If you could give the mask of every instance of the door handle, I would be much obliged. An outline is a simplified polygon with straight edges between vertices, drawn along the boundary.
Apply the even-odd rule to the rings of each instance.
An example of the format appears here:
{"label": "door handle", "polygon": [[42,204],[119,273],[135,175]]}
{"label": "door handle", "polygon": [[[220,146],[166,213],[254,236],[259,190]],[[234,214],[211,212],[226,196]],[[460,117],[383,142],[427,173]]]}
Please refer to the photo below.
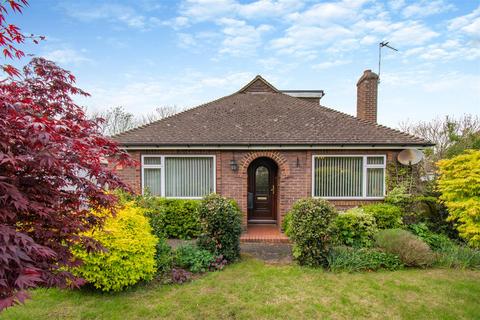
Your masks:
{"label": "door handle", "polygon": [[272,185],[271,191],[273,195],[274,193],[275,195],[275,185]]}

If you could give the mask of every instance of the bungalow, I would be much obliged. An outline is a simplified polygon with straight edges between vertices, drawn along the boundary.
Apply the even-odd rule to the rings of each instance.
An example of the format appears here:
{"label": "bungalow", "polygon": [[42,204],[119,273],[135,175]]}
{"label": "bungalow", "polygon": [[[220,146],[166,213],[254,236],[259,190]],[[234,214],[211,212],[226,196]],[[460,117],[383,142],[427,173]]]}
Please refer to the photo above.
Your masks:
{"label": "bungalow", "polygon": [[357,117],[322,106],[320,100],[324,94],[322,90],[308,91],[291,90],[287,91],[279,90],[260,76],[256,76],[252,81],[235,93],[138,128],[117,135],[113,138],[138,161],[138,166],[130,168],[117,168],[118,174],[139,193],[148,189],[151,194],[164,197],[196,199],[213,192],[235,199],[244,214],[243,222],[245,226],[256,223],[280,225],[283,217],[298,199],[308,197],[319,197],[327,199],[340,208],[346,208],[383,199],[386,193],[386,165],[396,161],[397,154],[407,148],[422,148],[432,145],[427,141],[377,124],[377,96],[378,76],[370,70],[366,70],[357,83]]}

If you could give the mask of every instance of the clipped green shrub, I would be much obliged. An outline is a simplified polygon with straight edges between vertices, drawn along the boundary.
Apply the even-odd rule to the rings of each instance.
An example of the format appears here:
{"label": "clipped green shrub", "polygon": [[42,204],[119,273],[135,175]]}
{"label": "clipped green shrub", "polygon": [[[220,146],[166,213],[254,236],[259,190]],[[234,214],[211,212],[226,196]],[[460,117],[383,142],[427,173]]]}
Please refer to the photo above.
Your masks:
{"label": "clipped green shrub", "polygon": [[401,209],[398,206],[386,203],[376,203],[378,204],[373,204],[361,206],[365,213],[372,215],[375,219],[376,224],[378,229],[388,229],[401,228],[403,225],[402,219],[403,213]]}
{"label": "clipped green shrub", "polygon": [[429,230],[428,226],[424,223],[414,224],[408,225],[409,230],[414,234],[419,237],[425,242],[429,245],[432,250],[437,251],[456,245],[454,242],[445,235],[435,233]]}
{"label": "clipped green shrub", "polygon": [[103,229],[94,230],[84,234],[96,239],[107,251],[90,252],[78,246],[72,249],[74,256],[82,260],[83,264],[71,271],[76,275],[83,278],[95,287],[104,291],[118,291],[134,284],[141,280],[151,280],[156,272],[155,257],[156,247],[158,240],[151,232],[151,228],[142,208],[136,206],[134,202],[128,202],[118,209],[113,217],[107,212],[98,212],[98,216],[107,216]]}
{"label": "clipped green shrub", "polygon": [[329,254],[327,259],[329,269],[333,271],[345,271],[349,272],[368,271],[375,271],[380,269],[393,270],[397,270],[403,267],[403,264],[399,258],[399,257],[393,254],[387,253],[375,248],[355,248],[343,246],[334,247]]}
{"label": "clipped green shrub", "polygon": [[293,243],[293,256],[299,264],[310,266],[322,266],[327,264],[327,256],[333,242],[334,232],[334,221],[337,215],[337,211],[330,203],[325,200],[312,198],[298,200],[294,205],[290,212],[291,216],[292,214],[290,227],[289,236]]}
{"label": "clipped green shrub", "polygon": [[415,267],[424,267],[431,266],[434,261],[434,255],[429,246],[420,238],[408,231],[401,229],[385,229],[378,232],[375,237],[377,246],[383,249],[387,252],[398,256],[404,265]]}
{"label": "clipped green shrub", "polygon": [[164,238],[160,238],[156,246],[155,258],[156,266],[157,273],[162,274],[163,274],[171,270],[173,262],[173,254],[172,249]]}
{"label": "clipped green shrub", "polygon": [[229,262],[233,262],[239,258],[240,254],[241,216],[240,210],[234,200],[224,198],[216,194],[211,194],[202,199],[199,209],[199,214],[203,232],[197,242],[200,248],[208,250],[216,256],[221,256]]}
{"label": "clipped green shrub", "polygon": [[215,256],[211,252],[207,250],[201,249],[193,245],[189,244],[180,247],[176,249],[175,254],[174,263],[176,267],[178,267],[189,270],[190,272],[197,273],[204,272],[208,271],[210,266],[215,260]]}
{"label": "clipped green shrub", "polygon": [[146,215],[150,218],[150,223],[156,236],[162,238],[192,239],[197,237],[201,234],[201,229],[198,211],[200,200],[180,199],[173,199],[145,196],[137,200],[139,204],[146,209]]}
{"label": "clipped green shrub", "polygon": [[335,220],[336,244],[358,247],[370,247],[374,241],[374,236],[377,231],[375,220],[373,216],[364,212],[361,208],[353,208],[344,212],[340,212]]}

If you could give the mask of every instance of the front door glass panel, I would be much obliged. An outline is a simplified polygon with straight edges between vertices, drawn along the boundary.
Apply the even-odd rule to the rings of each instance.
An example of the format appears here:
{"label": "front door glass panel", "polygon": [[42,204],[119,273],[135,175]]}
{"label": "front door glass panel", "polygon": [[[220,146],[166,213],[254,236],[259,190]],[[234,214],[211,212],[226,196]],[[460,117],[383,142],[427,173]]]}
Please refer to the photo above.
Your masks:
{"label": "front door glass panel", "polygon": [[264,166],[260,166],[256,169],[255,176],[255,190],[257,195],[264,195],[268,194],[269,188],[269,170]]}

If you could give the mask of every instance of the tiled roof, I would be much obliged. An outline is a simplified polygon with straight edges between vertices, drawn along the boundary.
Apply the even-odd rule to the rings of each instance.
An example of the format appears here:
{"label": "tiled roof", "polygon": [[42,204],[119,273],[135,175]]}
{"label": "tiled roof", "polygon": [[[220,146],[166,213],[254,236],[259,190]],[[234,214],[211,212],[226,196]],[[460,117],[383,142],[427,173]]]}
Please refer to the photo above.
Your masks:
{"label": "tiled roof", "polygon": [[369,146],[374,145],[425,146],[431,144],[427,141],[393,129],[371,123],[323,106],[281,93],[258,75],[253,81],[236,93],[182,112],[172,116],[120,134],[113,137],[120,144],[126,146],[161,146],[210,145],[221,146],[254,145],[362,145]]}

